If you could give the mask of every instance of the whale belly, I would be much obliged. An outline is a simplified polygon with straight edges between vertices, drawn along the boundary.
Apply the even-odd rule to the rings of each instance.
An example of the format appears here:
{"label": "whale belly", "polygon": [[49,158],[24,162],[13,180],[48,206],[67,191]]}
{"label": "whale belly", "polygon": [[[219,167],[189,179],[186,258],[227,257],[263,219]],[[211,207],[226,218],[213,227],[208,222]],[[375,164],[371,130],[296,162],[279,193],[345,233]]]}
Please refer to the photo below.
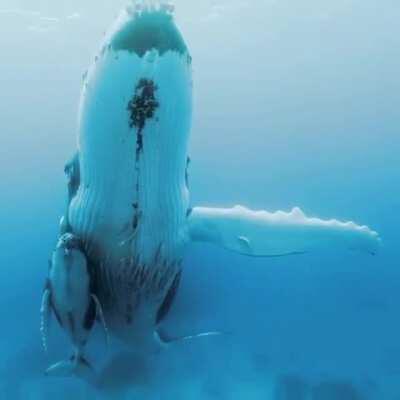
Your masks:
{"label": "whale belly", "polygon": [[[85,78],[80,107],[78,148],[79,152],[80,178],[79,187],[69,206],[68,218],[72,231],[83,240],[88,258],[91,263],[98,297],[102,301],[107,318],[116,331],[130,331],[134,321],[151,325],[157,321],[157,314],[180,275],[182,249],[187,239],[186,222],[189,205],[189,198],[185,180],[187,164],[187,145],[190,127],[192,100],[191,59],[171,16],[163,10],[147,10],[135,15],[124,12],[103,44]],[[157,32],[153,38],[149,32]]]}

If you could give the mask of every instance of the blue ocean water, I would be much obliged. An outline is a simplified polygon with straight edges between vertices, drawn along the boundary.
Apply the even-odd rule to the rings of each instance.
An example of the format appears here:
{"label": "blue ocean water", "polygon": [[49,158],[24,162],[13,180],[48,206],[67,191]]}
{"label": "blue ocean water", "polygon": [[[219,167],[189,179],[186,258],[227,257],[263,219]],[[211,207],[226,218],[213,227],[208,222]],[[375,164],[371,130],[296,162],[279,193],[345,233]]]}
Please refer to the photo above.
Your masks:
{"label": "blue ocean water", "polygon": [[376,257],[355,253],[330,252],[275,259],[248,258],[208,245],[193,244],[187,251],[182,285],[167,324],[180,331],[219,329],[227,333],[221,337],[182,344],[148,359],[122,360],[112,381],[104,378],[104,387],[97,391],[74,379],[54,380],[42,376],[49,363],[64,354],[67,344],[55,323],[52,328],[50,357],[45,356],[40,348],[39,309],[48,260],[58,234],[58,220],[65,207],[64,163],[73,153],[76,146],[76,116],[82,77],[103,34],[125,2],[70,2],[65,4],[4,0],[0,8],[1,88],[0,127],[2,142],[0,162],[1,277],[0,282],[1,337],[0,378],[0,399],[206,399],[336,400],[359,399],[395,400],[400,397],[400,326],[397,312],[400,305],[399,234],[400,135],[399,130],[399,6],[391,0],[304,1],[298,4],[288,1],[176,1],[176,18],[193,55],[195,106],[191,143],[190,189],[192,203],[213,206],[246,205],[254,209],[287,210],[298,205],[310,215],[356,221],[378,230],[384,244]]}

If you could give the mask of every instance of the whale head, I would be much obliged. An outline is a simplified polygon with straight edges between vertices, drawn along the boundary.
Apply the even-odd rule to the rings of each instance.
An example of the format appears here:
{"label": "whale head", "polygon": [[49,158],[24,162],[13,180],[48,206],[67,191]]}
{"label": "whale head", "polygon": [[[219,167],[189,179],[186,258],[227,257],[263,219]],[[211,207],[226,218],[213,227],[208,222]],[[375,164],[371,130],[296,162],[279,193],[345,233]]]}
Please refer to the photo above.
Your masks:
{"label": "whale head", "polygon": [[113,32],[110,44],[115,51],[124,50],[135,53],[140,57],[145,56],[148,51],[155,50],[161,56],[170,50],[182,54],[189,52],[181,34],[175,24],[171,10],[172,6],[164,3],[157,6],[135,4],[137,5],[133,9],[129,6],[123,13],[115,31]]}
{"label": "whale head", "polygon": [[170,8],[161,5],[156,7],[142,7],[124,10],[104,39],[93,62],[84,78],[79,115],[79,157],[81,172],[79,194],[71,201],[69,220],[73,232],[85,239],[89,238],[95,248],[102,254],[114,249],[128,238],[134,237],[141,256],[149,263],[162,243],[165,252],[175,252],[175,248],[181,245],[182,227],[186,218],[189,194],[186,188],[188,147],[192,113],[192,60],[187,46],[176,24]]}

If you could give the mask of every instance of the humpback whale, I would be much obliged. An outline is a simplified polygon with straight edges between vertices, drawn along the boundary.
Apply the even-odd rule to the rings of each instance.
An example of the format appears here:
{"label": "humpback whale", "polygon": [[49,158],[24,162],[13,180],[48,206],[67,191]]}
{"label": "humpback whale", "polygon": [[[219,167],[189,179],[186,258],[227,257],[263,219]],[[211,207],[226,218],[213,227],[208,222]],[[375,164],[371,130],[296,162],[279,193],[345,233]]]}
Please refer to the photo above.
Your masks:
{"label": "humpback whale", "polygon": [[[355,223],[309,217],[299,207],[287,212],[254,211],[242,206],[215,208],[191,205],[188,186],[188,147],[192,110],[192,58],[182,35],[174,22],[173,6],[166,4],[148,6],[138,4],[124,9],[104,39],[92,64],[85,75],[80,99],[77,152],[65,168],[68,181],[67,209],[61,220],[60,235],[71,235],[79,241],[81,255],[86,260],[91,292],[101,305],[108,331],[133,349],[144,349],[155,344],[169,343],[172,336],[161,333],[162,323],[172,304],[180,283],[184,250],[190,242],[208,242],[244,255],[262,257],[292,255],[327,248],[354,250],[375,254],[380,242],[378,234],[369,228]],[[57,297],[57,288],[52,287],[52,295]],[[82,302],[81,316],[88,303]]]}
{"label": "humpback whale", "polygon": [[83,351],[96,319],[106,328],[101,307],[96,295],[91,293],[91,281],[86,258],[83,252],[80,240],[69,232],[60,237],[50,263],[49,274],[42,300],[42,333],[43,345],[47,350],[47,325],[49,316],[53,311],[62,329],[66,331],[74,347],[74,352],[69,360],[56,363],[47,369],[46,374],[56,376],[69,375],[73,372],[80,371],[80,375],[91,375],[91,366],[84,356]]}

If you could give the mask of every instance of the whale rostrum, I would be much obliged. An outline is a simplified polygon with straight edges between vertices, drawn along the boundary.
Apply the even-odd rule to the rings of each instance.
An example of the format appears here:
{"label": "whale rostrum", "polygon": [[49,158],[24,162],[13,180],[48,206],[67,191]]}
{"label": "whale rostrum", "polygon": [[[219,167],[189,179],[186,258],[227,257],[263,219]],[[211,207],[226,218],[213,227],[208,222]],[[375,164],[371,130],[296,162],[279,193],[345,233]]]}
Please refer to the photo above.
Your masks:
{"label": "whale rostrum", "polygon": [[65,168],[68,179],[68,195],[66,211],[61,222],[61,237],[54,252],[42,304],[42,322],[43,344],[47,348],[47,321],[51,310],[69,337],[74,348],[72,359],[49,368],[49,373],[75,373],[85,375],[90,367],[82,354],[96,319],[106,334],[117,338],[136,351],[193,337],[212,336],[218,332],[188,335],[164,333],[162,325],[179,288],[184,250],[190,242],[208,242],[245,255],[262,257],[291,255],[331,248],[338,250],[358,250],[375,255],[380,241],[378,234],[367,227],[352,223],[308,217],[298,207],[289,212],[254,211],[242,206],[226,208],[194,207],[189,198],[188,146],[192,112],[192,59],[185,41],[175,24],[171,6],[165,4],[159,7],[141,6],[126,8],[105,37],[93,62],[84,78],[79,110],[78,151]]}

